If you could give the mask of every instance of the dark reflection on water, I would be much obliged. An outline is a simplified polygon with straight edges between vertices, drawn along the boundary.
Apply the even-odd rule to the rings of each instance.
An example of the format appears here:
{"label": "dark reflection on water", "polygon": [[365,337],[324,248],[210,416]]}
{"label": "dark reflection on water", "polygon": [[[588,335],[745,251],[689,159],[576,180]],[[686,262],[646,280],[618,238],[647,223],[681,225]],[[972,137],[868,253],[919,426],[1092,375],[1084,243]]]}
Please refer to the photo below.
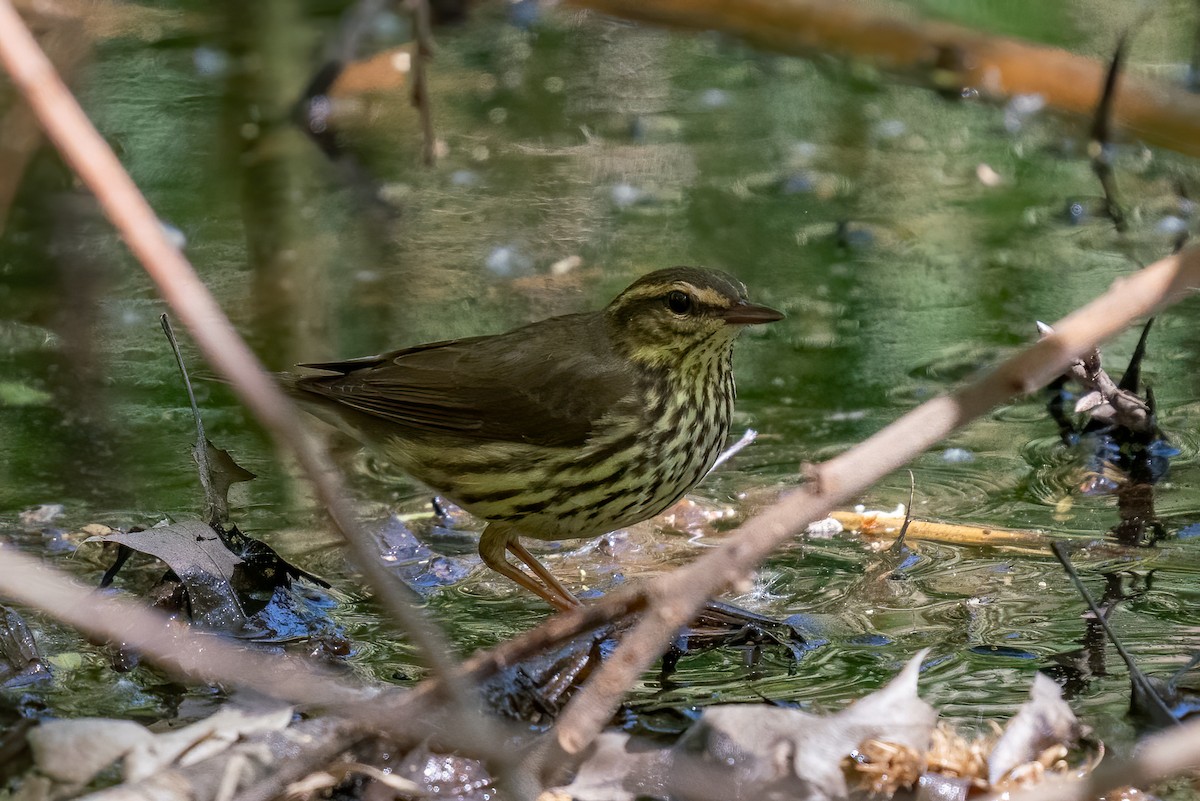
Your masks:
{"label": "dark reflection on water", "polygon": [[[785,323],[747,335],[738,350],[738,430],[753,426],[761,437],[696,491],[703,505],[733,510],[725,529],[800,481],[802,464],[835,455],[922,401],[954,387],[1035,337],[1034,320],[1054,320],[1170,246],[1170,232],[1193,223],[1172,189],[1196,184],[1194,164],[1130,145],[1121,149],[1117,172],[1135,228],[1120,239],[1103,219],[1068,221],[1061,210],[1098,190],[1079,148],[1082,124],[973,102],[948,102],[912,88],[888,85],[857,71],[758,54],[715,36],[684,37],[551,13],[522,28],[491,7],[441,34],[431,82],[443,158],[433,170],[419,167],[420,132],[403,92],[347,100],[339,161],[330,161],[288,118],[337,20],[287,2],[266,2],[178,12],[184,34],[106,39],[79,85],[84,101],[244,335],[272,368],[501,329],[538,317],[600,306],[639,272],[676,263],[701,263],[737,272],[760,300],[788,312]],[[20,543],[84,577],[99,576],[97,564],[58,556],[36,532],[19,533],[18,512],[41,502],[66,506],[55,527],[68,531],[90,522],[148,525],[199,507],[187,453],[192,430],[173,365],[154,322],[163,305],[49,155],[32,168],[0,241],[0,524]],[[738,603],[763,614],[793,619],[817,646],[801,658],[767,648],[752,665],[738,649],[685,657],[667,683],[651,673],[630,701],[635,710],[764,698],[834,708],[878,686],[920,647],[934,649],[921,684],[930,701],[970,722],[1007,714],[1024,698],[1032,673],[1083,637],[1082,604],[1048,554],[918,543],[898,571],[855,536],[795,543],[773,557]],[[914,462],[917,516],[1098,537],[1115,523],[1113,498],[1079,495],[1079,461],[1061,446],[1037,398],[1000,408]],[[336,617],[353,643],[348,669],[382,680],[413,680],[422,674],[402,638],[378,614],[327,532],[309,494],[221,385],[199,386],[210,437],[260,477],[234,495],[239,526],[336,585]],[[1193,622],[1200,562],[1191,538],[1164,543],[1170,558],[1096,555],[1079,563],[1091,583],[1100,569],[1154,571],[1153,590],[1119,605],[1112,622],[1151,671],[1166,673],[1200,642]],[[1198,522],[1196,304],[1185,304],[1159,320],[1145,369],[1178,456],[1156,506],[1170,533]],[[44,652],[59,658],[49,702],[60,714],[162,714],[178,702],[147,669],[114,675],[99,652],[54,627],[34,621]],[[571,583],[607,588],[690,560],[727,535],[682,536],[640,527],[603,549],[581,542],[549,547],[546,560]],[[536,625],[546,610],[494,576],[475,570],[463,581],[423,589],[425,601],[464,654]],[[399,513],[442,559],[472,559],[471,525],[437,529],[427,497],[405,479],[331,439],[368,521]],[[970,3],[987,24],[1095,52],[1115,38],[1101,15],[1038,5],[1000,21],[994,4]],[[1074,702],[1091,723],[1126,741],[1124,670],[1083,684]],[[908,473],[888,477],[860,500],[885,509],[908,500]],[[392,19],[367,36],[372,47],[394,46],[404,33]],[[1123,364],[1137,338],[1130,332],[1107,348],[1109,364]],[[1156,50],[1154,60],[1186,60],[1186,42]]]}

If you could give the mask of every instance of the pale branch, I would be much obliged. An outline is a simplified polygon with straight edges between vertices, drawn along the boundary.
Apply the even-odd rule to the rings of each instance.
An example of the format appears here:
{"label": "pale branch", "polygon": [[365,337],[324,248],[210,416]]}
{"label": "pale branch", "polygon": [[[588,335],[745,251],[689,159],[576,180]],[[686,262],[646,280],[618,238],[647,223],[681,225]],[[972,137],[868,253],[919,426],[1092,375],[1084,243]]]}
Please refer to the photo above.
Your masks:
{"label": "pale branch", "polygon": [[1009,399],[1036,390],[1059,376],[1077,359],[1136,320],[1190,296],[1200,284],[1200,248],[1190,248],[1116,281],[1104,294],[1056,324],[1053,333],[1014,355],[988,374],[960,390],[925,403],[845,453],[815,468],[814,480],[729,533],[726,542],[689,565],[665,575],[645,588],[647,612],[563,711],[544,748],[530,756],[531,767],[546,775],[578,759],[616,711],[621,698],[661,653],[681,626],[687,623],[708,598],[746,578],[759,563],[784,542],[802,532],[807,524],[825,515],[974,418]]}
{"label": "pale branch", "polygon": [[[890,13],[873,4],[832,0],[566,0],[571,5],[625,18],[690,30],[714,30],[743,38],[759,48],[808,57],[828,55],[865,62],[907,76],[945,93],[976,89],[986,98],[999,99],[1024,94],[1041,96],[1050,108],[1091,117],[1105,81],[1106,63],[1057,48],[977,32],[960,26]],[[1189,155],[1200,156],[1200,98],[1182,88],[1137,75],[1121,74],[1115,84],[1112,120],[1135,138]]]}
{"label": "pale branch", "polygon": [[455,663],[442,636],[419,608],[411,591],[381,564],[371,538],[359,526],[337,472],[331,469],[325,452],[305,431],[294,408],[248,348],[183,254],[169,240],[158,217],[58,75],[9,0],[0,0],[0,60],[58,150],[96,197],[105,212],[212,365],[227,381],[280,447],[295,456],[344,539],[356,563],[384,607],[405,630],[428,667],[442,680],[447,700],[461,719],[463,732],[476,734],[482,744],[496,741],[498,734],[472,703],[475,693],[456,678]]}

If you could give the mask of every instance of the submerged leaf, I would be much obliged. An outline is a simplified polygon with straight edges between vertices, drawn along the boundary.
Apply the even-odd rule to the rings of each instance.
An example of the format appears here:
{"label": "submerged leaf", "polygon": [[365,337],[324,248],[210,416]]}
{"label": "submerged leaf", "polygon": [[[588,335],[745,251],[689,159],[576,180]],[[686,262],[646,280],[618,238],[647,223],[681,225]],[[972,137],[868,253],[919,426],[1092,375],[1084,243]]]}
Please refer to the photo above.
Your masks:
{"label": "submerged leaf", "polygon": [[6,606],[0,605],[0,682],[5,686],[23,685],[49,677],[49,672],[45,663],[42,659],[32,634],[22,618],[16,611]]}
{"label": "submerged leaf", "polygon": [[198,520],[190,520],[142,531],[118,532],[89,538],[86,542],[97,541],[118,543],[139,552],[155,556],[167,564],[187,589],[192,620],[208,627],[227,630],[240,628],[247,618],[232,584],[235,567],[244,561],[231,551],[212,527]]}

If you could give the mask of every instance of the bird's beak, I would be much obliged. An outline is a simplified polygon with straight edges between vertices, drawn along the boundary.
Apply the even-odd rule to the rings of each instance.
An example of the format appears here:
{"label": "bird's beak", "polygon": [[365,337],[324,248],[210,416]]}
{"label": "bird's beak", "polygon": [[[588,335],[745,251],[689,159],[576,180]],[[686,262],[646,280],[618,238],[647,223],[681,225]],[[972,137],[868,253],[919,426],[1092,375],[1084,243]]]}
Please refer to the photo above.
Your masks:
{"label": "bird's beak", "polygon": [[768,323],[784,319],[783,313],[769,307],[742,302],[722,312],[721,316],[727,324],[738,325],[750,325]]}

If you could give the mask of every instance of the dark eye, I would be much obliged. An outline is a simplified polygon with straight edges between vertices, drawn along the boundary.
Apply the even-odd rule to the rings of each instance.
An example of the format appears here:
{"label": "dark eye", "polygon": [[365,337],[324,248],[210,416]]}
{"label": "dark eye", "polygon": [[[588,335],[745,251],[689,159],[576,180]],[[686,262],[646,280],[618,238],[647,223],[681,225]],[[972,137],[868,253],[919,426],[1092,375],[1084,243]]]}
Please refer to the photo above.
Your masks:
{"label": "dark eye", "polygon": [[666,297],[666,301],[668,306],[673,313],[681,315],[687,314],[692,310],[693,304],[692,298],[684,292],[676,290],[668,293]]}

